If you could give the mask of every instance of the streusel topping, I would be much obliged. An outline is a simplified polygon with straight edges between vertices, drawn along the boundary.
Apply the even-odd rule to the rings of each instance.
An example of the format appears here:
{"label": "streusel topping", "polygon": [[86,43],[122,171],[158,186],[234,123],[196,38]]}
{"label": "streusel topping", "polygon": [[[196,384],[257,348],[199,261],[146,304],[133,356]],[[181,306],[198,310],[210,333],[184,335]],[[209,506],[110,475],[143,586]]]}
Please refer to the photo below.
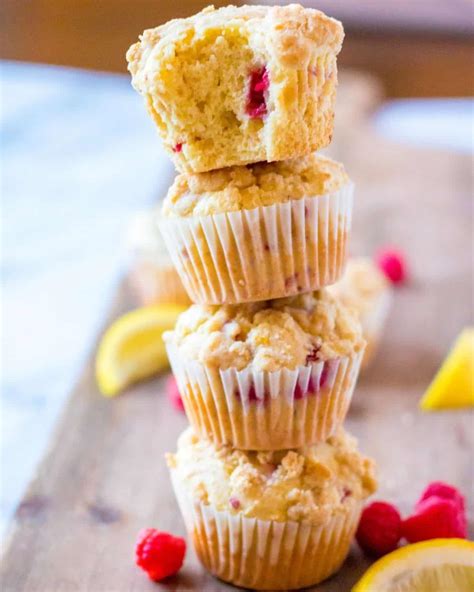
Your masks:
{"label": "streusel topping", "polygon": [[305,157],[291,160],[231,167],[199,174],[179,175],[169,190],[163,205],[163,215],[184,217],[194,215],[207,215],[266,206],[276,203],[284,203],[290,200],[327,194],[335,192],[342,186],[350,182],[342,164],[319,155],[313,154]]}
{"label": "streusel topping", "polygon": [[325,442],[294,450],[267,451],[263,452],[243,451],[226,446],[217,447],[207,440],[198,438],[189,427],[179,438],[177,453],[167,455],[168,464],[187,491],[203,503],[211,505],[219,510],[241,513],[246,517],[280,521],[307,521],[313,524],[324,523],[348,504],[364,499],[376,490],[374,462],[358,452],[356,440],[342,429]]}
{"label": "streusel topping", "polygon": [[174,330],[164,334],[165,341],[178,347],[182,356],[224,369],[234,367],[240,370],[250,365],[257,371],[275,371],[285,368],[294,369],[311,361],[325,360],[355,354],[365,346],[359,322],[353,312],[325,289],[314,292],[276,300],[234,305],[213,306],[193,305],[179,317]]}

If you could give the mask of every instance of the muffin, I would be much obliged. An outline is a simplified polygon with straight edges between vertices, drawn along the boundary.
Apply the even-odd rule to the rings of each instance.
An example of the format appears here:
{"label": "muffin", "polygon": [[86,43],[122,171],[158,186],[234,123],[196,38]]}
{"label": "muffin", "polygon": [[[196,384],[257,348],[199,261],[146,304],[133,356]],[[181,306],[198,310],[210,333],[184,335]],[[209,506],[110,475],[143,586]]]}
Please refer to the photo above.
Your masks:
{"label": "muffin", "polygon": [[341,48],[344,34],[341,23],[316,10],[293,4],[283,7],[251,6],[229,6],[216,10],[211,6],[189,18],[173,20],[157,28],[146,30],[126,54],[134,88],[144,97],[147,108],[177,169],[182,172],[202,172],[230,166],[298,157],[329,145],[332,136],[337,75],[336,57]]}
{"label": "muffin", "polygon": [[366,368],[372,360],[377,350],[392,301],[392,291],[390,283],[374,262],[370,258],[360,257],[349,260],[346,270],[341,280],[328,288],[335,296],[339,298],[348,306],[352,307],[358,315],[361,323],[363,334],[367,344],[361,367]]}
{"label": "muffin", "polygon": [[195,175],[178,175],[164,200],[160,228],[173,261],[192,300],[204,304],[228,304],[273,299],[316,290],[337,281],[343,273],[352,216],[353,185],[341,164],[315,153],[299,159],[229,168]]}
{"label": "muffin", "polygon": [[193,305],[179,317],[174,330],[164,334],[163,338],[189,421],[199,435],[220,444],[229,444],[239,449],[268,450],[297,447],[327,439],[343,423],[352,397],[365,344],[357,318],[325,289],[321,291],[274,301],[237,305],[213,306]]}
{"label": "muffin", "polygon": [[156,222],[156,214],[152,211],[144,211],[137,214],[132,221],[127,238],[127,245],[132,257],[132,266],[129,276],[130,284],[134,293],[140,304],[145,305],[161,303],[174,303],[186,306],[191,303],[188,295],[172,262],[162,238]]}
{"label": "muffin", "polygon": [[189,427],[179,438],[177,453],[167,457],[176,496],[188,531],[200,561],[214,575],[237,586],[260,590],[293,589],[314,585],[336,572],[344,561],[357,526],[364,500],[376,490],[373,461],[363,456],[357,451],[355,439],[341,429],[326,442],[294,450],[247,452],[224,446],[216,446],[207,440],[199,438]]}

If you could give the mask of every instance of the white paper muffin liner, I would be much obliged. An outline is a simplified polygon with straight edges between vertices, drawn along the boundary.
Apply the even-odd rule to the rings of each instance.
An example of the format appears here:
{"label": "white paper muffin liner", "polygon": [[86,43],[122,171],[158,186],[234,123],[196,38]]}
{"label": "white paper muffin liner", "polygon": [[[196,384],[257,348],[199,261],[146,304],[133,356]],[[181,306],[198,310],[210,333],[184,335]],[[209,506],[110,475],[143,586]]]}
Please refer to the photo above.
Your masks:
{"label": "white paper muffin liner", "polygon": [[188,532],[193,542],[196,553],[204,567],[216,576],[235,585],[258,590],[290,590],[317,584],[337,571],[347,556],[361,514],[362,502],[357,500],[347,501],[346,511],[339,512],[322,525],[292,521],[281,522],[251,518],[229,512],[216,510],[211,506],[202,503],[188,494],[175,472],[171,469],[171,478],[178,503]]}
{"label": "white paper muffin liner", "polygon": [[271,299],[312,291],[336,282],[342,274],[346,258],[346,244],[352,221],[353,183],[348,183],[334,193],[292,200],[285,203],[205,216],[175,217],[159,218],[159,224],[167,249],[192,301],[204,304],[238,303]]}
{"label": "white paper muffin liner", "polygon": [[325,440],[341,426],[346,416],[357,380],[363,351],[352,356],[317,362],[291,370],[285,369],[274,372],[259,371],[247,368],[242,370],[231,369],[223,370],[184,358],[175,344],[167,343],[167,352],[183,401],[189,421],[198,434],[220,444],[229,444],[239,449],[268,450],[295,448]]}

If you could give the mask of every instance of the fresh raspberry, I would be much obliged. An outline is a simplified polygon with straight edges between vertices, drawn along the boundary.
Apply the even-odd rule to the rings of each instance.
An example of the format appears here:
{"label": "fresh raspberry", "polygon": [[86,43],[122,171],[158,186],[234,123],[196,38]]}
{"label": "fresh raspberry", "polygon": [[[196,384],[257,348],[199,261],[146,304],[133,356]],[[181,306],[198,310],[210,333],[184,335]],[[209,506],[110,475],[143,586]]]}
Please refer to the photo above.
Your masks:
{"label": "fresh raspberry", "polygon": [[453,486],[441,481],[435,481],[430,483],[422,493],[416,506],[417,507],[425,500],[431,497],[436,496],[445,499],[449,499],[455,502],[460,512],[465,513],[465,500],[460,491]]}
{"label": "fresh raspberry", "polygon": [[180,142],[174,145],[172,149],[174,153],[180,153],[182,150],[183,144],[184,143]]}
{"label": "fresh raspberry", "polygon": [[467,534],[466,529],[466,522],[464,513],[459,508],[457,502],[451,499],[447,499],[437,496],[432,496],[418,503],[414,513],[402,522],[402,536],[412,543],[437,538],[466,538]]}
{"label": "fresh raspberry", "polygon": [[180,537],[176,537],[168,533],[158,531],[155,529],[151,528],[140,531],[135,548],[135,563],[146,572],[151,580],[158,581],[177,573],[181,567],[183,563],[186,550],[186,543],[184,539]]}
{"label": "fresh raspberry", "polygon": [[171,375],[168,379],[166,385],[166,392],[169,399],[174,408],[182,412],[184,411],[184,406],[181,395],[179,391],[177,383],[175,378]]}
{"label": "fresh raspberry", "polygon": [[390,552],[397,548],[401,535],[401,531],[402,519],[396,507],[389,503],[380,501],[371,503],[363,510],[357,531],[356,538],[360,546],[367,554],[378,557]]}
{"label": "fresh raspberry", "polygon": [[393,248],[386,248],[379,251],[376,256],[376,263],[385,276],[394,284],[398,284],[404,282],[407,275],[405,258],[402,252]]}
{"label": "fresh raspberry", "polygon": [[269,87],[269,76],[266,68],[262,67],[261,69],[251,72],[246,109],[247,114],[252,118],[262,118],[267,112],[265,94]]}

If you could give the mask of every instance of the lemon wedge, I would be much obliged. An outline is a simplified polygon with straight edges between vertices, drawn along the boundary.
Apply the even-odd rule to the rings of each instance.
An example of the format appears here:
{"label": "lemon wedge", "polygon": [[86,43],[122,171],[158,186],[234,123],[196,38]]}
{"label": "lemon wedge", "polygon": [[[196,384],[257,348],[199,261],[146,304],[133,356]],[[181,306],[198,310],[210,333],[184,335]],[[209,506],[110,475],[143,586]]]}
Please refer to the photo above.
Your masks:
{"label": "lemon wedge", "polygon": [[373,564],[354,587],[351,592],[472,592],[474,588],[474,543],[463,539],[450,538],[452,539],[434,539],[405,546],[385,556]]}
{"label": "lemon wedge", "polygon": [[96,360],[96,378],[100,391],[106,396],[114,396],[132,384],[156,374],[168,366],[168,361],[162,337],[163,332],[173,328],[178,317],[187,308],[172,304],[158,304],[140,308],[126,314],[116,320],[106,331],[99,345]]}
{"label": "lemon wedge", "polygon": [[424,410],[431,410],[457,408],[465,407],[474,405],[474,328],[467,328],[459,335],[452,349],[420,402],[420,408]]}

